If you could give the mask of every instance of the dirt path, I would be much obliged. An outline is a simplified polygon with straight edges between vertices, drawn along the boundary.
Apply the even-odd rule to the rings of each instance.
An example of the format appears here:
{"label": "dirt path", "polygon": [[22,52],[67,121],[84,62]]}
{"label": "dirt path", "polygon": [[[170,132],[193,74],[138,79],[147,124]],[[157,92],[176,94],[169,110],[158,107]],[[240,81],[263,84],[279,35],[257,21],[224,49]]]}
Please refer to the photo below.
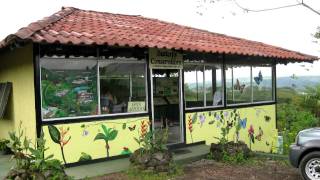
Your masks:
{"label": "dirt path", "polygon": [[[280,161],[268,160],[263,160],[255,161],[241,165],[233,165],[207,160],[200,160],[184,167],[184,175],[173,179],[180,180],[301,180],[297,169],[291,167]],[[93,178],[95,180],[128,180],[133,179],[128,177],[125,173],[116,173],[101,177]]]}
{"label": "dirt path", "polygon": [[182,177],[176,178],[180,180],[184,179],[201,180],[205,179],[212,180],[300,180],[299,174],[297,170],[281,162],[277,161],[266,160],[266,161],[255,164],[235,165],[231,165],[222,163],[206,161],[199,161],[189,166],[185,166],[185,173]]}

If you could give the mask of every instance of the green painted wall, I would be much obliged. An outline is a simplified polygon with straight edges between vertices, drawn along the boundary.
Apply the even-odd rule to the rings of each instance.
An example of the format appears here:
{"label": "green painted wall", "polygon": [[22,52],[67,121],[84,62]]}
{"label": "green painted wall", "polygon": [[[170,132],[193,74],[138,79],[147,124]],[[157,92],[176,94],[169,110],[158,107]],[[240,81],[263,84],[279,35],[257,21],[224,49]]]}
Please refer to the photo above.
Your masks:
{"label": "green painted wall", "polygon": [[13,88],[6,111],[4,119],[0,119],[0,138],[8,138],[8,132],[11,131],[16,130],[22,120],[23,129],[26,133],[27,137],[33,140],[36,138],[36,127],[35,104],[34,77],[33,58],[33,44],[29,44],[21,48],[16,48],[13,50],[9,50],[0,53],[0,82],[13,82]]}

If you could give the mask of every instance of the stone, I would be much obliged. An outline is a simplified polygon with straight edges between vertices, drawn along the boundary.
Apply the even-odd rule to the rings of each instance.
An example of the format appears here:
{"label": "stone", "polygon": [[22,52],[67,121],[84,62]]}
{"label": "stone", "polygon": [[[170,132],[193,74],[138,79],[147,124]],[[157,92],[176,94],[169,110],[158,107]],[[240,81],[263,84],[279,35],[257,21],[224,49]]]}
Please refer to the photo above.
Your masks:
{"label": "stone", "polygon": [[142,170],[146,170],[156,172],[168,172],[170,169],[170,164],[172,161],[173,157],[171,152],[166,150],[167,151],[161,151],[153,153],[143,152],[140,150],[136,150],[130,157],[130,161],[133,165],[137,167],[141,167]]}
{"label": "stone", "polygon": [[234,142],[228,142],[225,144],[224,145],[220,144],[214,144],[212,143],[210,147],[210,151],[213,156],[213,160],[214,159],[218,161],[222,160],[223,156],[223,151],[225,150],[227,154],[228,154],[231,156],[237,155],[238,153],[242,152],[245,159],[249,158],[251,155],[251,151],[245,143],[241,141],[240,141],[236,143]]}

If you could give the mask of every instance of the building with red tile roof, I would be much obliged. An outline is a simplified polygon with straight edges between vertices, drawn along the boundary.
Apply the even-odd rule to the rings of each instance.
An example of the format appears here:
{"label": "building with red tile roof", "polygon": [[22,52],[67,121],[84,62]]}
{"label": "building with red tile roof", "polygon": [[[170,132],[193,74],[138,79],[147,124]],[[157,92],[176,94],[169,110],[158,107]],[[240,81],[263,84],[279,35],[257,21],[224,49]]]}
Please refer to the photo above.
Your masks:
{"label": "building with red tile roof", "polygon": [[312,62],[318,59],[317,57],[254,41],[229,36],[140,16],[125,15],[83,10],[71,7],[65,7],[60,11],[44,19],[31,24],[6,37],[0,44],[0,138],[7,138],[8,131],[16,131],[21,120],[26,137],[34,141],[43,131],[49,153],[66,164],[79,164],[93,160],[99,161],[117,157],[124,157],[142,147],[134,140],[143,138],[149,130],[168,127],[168,146],[175,147],[204,144],[209,145],[217,141],[214,137],[220,137],[222,128],[230,128],[229,140],[245,142],[253,151],[266,152],[276,152],[274,145],[278,143],[276,124],[276,64],[292,62]]}

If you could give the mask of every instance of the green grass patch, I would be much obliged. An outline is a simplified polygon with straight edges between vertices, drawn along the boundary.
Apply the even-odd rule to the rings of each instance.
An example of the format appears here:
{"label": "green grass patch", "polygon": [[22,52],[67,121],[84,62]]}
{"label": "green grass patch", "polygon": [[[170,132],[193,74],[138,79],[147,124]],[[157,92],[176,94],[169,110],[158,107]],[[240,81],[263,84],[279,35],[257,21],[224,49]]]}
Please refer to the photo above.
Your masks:
{"label": "green grass patch", "polygon": [[129,178],[129,179],[136,180],[164,180],[171,179],[175,177],[180,176],[184,174],[183,167],[180,165],[175,164],[171,164],[170,166],[171,171],[170,172],[166,172],[156,173],[155,171],[151,170],[142,170],[137,168],[133,166],[129,166],[131,167],[126,171],[126,173]]}

